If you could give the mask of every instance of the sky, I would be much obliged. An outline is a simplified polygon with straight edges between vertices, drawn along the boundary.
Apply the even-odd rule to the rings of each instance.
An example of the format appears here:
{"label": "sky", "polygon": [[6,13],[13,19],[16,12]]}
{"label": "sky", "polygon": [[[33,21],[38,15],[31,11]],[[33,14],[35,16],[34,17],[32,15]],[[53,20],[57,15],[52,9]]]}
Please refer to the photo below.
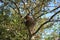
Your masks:
{"label": "sky", "polygon": [[[57,8],[60,4],[60,0],[56,0],[56,4],[55,5],[52,1],[49,5],[50,6],[57,6]],[[52,16],[55,12],[54,10],[54,12],[47,14],[46,17],[48,17]],[[50,10],[52,10],[56,7],[49,7]],[[60,9],[60,8],[56,10],[57,11],[59,11]]]}

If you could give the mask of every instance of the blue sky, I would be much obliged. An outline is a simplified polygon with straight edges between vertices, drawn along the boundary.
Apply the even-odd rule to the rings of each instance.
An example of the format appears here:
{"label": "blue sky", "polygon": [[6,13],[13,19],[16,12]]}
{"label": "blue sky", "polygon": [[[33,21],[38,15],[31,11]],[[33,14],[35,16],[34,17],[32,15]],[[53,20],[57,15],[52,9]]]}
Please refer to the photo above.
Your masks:
{"label": "blue sky", "polygon": [[[56,6],[58,7],[60,4],[59,5],[60,1],[60,0],[56,0],[56,4],[54,4],[53,2],[49,2],[51,3],[47,6]],[[53,12],[49,13],[45,15],[47,18],[51,16],[56,12],[60,10],[60,8],[59,8]],[[57,7],[47,7],[50,9],[48,10],[53,10],[53,9]]]}

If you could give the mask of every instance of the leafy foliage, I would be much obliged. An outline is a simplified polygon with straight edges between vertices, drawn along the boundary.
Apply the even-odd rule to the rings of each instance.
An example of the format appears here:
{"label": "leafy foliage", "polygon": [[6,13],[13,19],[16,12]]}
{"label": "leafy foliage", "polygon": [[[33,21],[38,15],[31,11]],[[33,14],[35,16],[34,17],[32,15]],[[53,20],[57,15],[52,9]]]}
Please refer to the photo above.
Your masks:
{"label": "leafy foliage", "polygon": [[[60,21],[60,20],[57,20],[55,18],[53,18],[54,16],[57,15],[56,17],[58,16],[58,19],[60,18],[59,16],[60,16],[60,13],[59,16],[56,14],[59,13],[60,11],[57,11],[55,15],[51,16],[51,19],[50,16],[48,17],[48,15],[49,13],[54,12],[55,13],[54,11],[58,9],[60,6],[59,4],[58,7],[52,10],[49,9],[50,6],[49,6],[50,2],[52,2],[52,0],[2,0],[0,1],[1,4],[0,4],[0,40],[31,40],[32,39],[33,40],[35,39],[35,40],[42,40],[42,39],[45,39],[45,40],[55,40],[56,37],[58,38],[59,37],[58,34],[56,33],[56,31],[59,32],[57,31],[60,28],[60,25],[57,25],[57,24],[60,24],[60,22],[57,22],[57,24],[55,24],[55,20],[57,21]],[[24,24],[25,20],[26,20],[25,17],[27,14],[30,14],[35,19],[36,24],[34,28],[34,31],[35,33],[32,34],[31,39],[29,39],[30,37],[27,27],[26,27],[25,23]],[[47,35],[47,32],[51,30],[54,30],[52,33]],[[54,0],[54,4],[56,4],[56,1]],[[54,35],[52,37],[50,35]],[[37,29],[38,31],[36,31]],[[33,37],[35,37],[34,39]],[[47,15],[47,18],[46,15]],[[52,13],[52,14],[54,14]],[[48,21],[46,22],[46,21]],[[48,22],[50,22],[48,23]],[[41,27],[39,28],[39,27]],[[39,35],[41,35],[39,36]],[[50,18],[50,19],[49,19]],[[27,24],[28,25],[28,24]],[[42,26],[41,25],[42,25]],[[56,26],[57,25],[57,26]],[[59,27],[58,26],[59,26]],[[39,29],[39,30],[38,29]],[[36,32],[35,32],[36,31]],[[46,35],[47,35],[47,36]],[[44,36],[45,36],[45,37]],[[43,37],[44,37],[44,38]]]}

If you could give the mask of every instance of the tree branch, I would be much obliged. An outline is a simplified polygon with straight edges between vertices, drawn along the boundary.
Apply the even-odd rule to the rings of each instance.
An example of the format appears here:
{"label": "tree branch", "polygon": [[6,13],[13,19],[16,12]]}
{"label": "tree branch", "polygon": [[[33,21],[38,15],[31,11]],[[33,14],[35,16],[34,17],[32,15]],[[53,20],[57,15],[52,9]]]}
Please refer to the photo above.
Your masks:
{"label": "tree branch", "polygon": [[32,35],[28,26],[27,28],[29,35],[29,40],[31,40]]}
{"label": "tree branch", "polygon": [[32,34],[32,36],[36,34],[41,28],[41,27],[49,22],[50,21],[47,21],[45,22],[41,25],[40,26],[36,31],[36,32]]}
{"label": "tree branch", "polygon": [[58,12],[57,12],[53,15],[50,17],[49,21],[56,15],[60,12],[59,10]]}
{"label": "tree branch", "polygon": [[[46,13],[52,12],[59,8],[60,8],[60,6],[59,6],[54,9]],[[41,15],[36,18],[36,19],[44,15],[46,14],[41,14]],[[36,12],[39,13],[41,11]]]}
{"label": "tree branch", "polygon": [[12,4],[13,2],[16,7],[18,11],[18,13],[20,16],[21,17],[22,17],[20,13],[20,11],[16,3],[12,1],[11,0]]}
{"label": "tree branch", "polygon": [[50,20],[50,22],[60,22],[60,20]]}
{"label": "tree branch", "polygon": [[52,18],[60,12],[59,10],[58,12],[57,12],[53,15],[51,16],[49,20],[40,25],[40,27],[35,31],[36,32],[32,34],[32,36],[36,34],[42,27],[44,25],[50,22]]}
{"label": "tree branch", "polygon": [[24,7],[25,11],[27,8],[28,11],[27,15],[31,13],[30,12],[29,8],[30,7],[26,8],[25,3],[23,0],[22,1],[24,5]]}

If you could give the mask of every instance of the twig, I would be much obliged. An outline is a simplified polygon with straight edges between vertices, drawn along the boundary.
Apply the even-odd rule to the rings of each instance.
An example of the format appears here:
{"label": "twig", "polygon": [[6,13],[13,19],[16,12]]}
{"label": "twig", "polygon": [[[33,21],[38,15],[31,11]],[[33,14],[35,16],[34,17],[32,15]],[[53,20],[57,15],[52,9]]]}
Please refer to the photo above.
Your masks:
{"label": "twig", "polygon": [[12,4],[13,2],[16,7],[18,11],[18,13],[20,16],[21,17],[22,17],[20,13],[20,11],[16,3],[12,1],[11,0]]}
{"label": "twig", "polygon": [[60,20],[50,20],[50,22],[60,22]]}
{"label": "twig", "polygon": [[[59,6],[54,9],[46,13],[52,12],[59,8],[60,8],[60,6]],[[41,14],[41,15],[36,18],[36,19],[44,15],[46,14]],[[41,11],[36,12],[39,13]]]}

